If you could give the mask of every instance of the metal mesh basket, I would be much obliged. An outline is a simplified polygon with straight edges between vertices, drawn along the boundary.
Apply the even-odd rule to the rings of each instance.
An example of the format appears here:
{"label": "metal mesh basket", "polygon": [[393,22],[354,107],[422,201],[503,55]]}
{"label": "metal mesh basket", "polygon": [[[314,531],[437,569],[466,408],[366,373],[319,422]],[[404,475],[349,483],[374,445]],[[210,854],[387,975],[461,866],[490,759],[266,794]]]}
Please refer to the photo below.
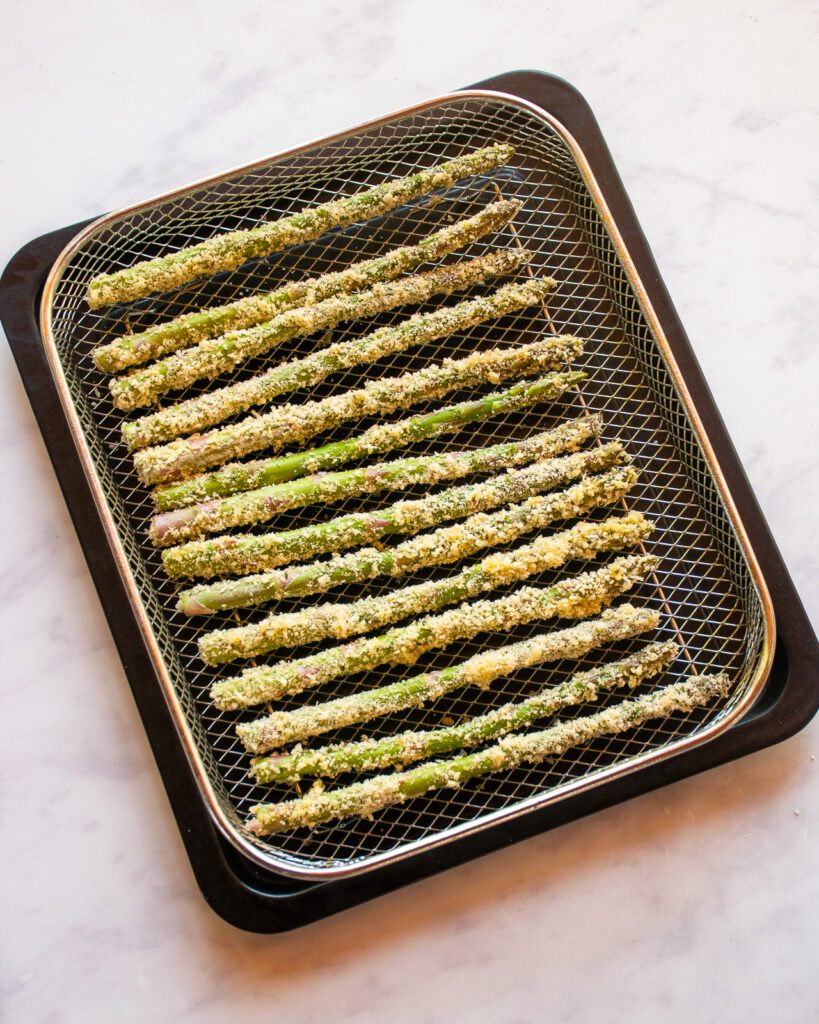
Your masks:
{"label": "metal mesh basket", "polygon": [[[103,219],[68,246],[52,273],[43,304],[43,336],[93,484],[171,705],[213,816],[231,840],[258,863],[302,877],[349,875],[551,800],[712,736],[745,709],[764,680],[772,628],[766,596],[750,553],[678,386],[668,352],[580,154],[559,124],[523,101],[491,93],[458,93]],[[242,826],[249,808],[259,801],[292,797],[293,789],[257,787],[247,777],[248,760],[233,731],[242,714],[217,712],[206,695],[214,680],[237,670],[203,667],[195,648],[200,631],[261,618],[265,610],[211,616],[204,626],[175,612],[175,592],[146,536],[152,508],[148,492],[134,477],[131,456],[120,441],[121,414],[113,408],[104,378],[95,370],[88,352],[100,343],[184,312],[273,287],[276,282],[318,274],[420,238],[449,221],[472,214],[499,195],[523,199],[523,210],[509,229],[470,246],[469,255],[521,243],[533,252],[532,272],[553,274],[560,286],[545,309],[512,314],[435,344],[345,372],[291,397],[300,402],[360,385],[363,380],[418,368],[437,358],[531,340],[546,331],[572,332],[588,340],[579,367],[590,373],[579,392],[544,408],[520,412],[411,447],[414,454],[475,446],[528,435],[587,409],[604,415],[604,440],[623,440],[643,474],[627,505],[654,519],[657,529],[647,547],[661,559],[660,572],[630,598],[662,611],[661,637],[681,642],[684,652],[665,676],[669,683],[692,672],[727,669],[734,681],[730,695],[722,704],[646,725],[623,736],[599,740],[538,766],[521,768],[384,810],[373,820],[352,820],[259,841]],[[177,292],[98,312],[89,312],[83,297],[91,276],[200,241],[217,232],[244,227],[365,188],[497,140],[517,146],[512,165],[396,211]],[[458,691],[431,704],[326,737],[376,736],[466,719],[642,645],[637,641],[593,653],[580,665],[559,663],[516,674],[487,690]],[[408,670],[386,668],[283,701],[286,708],[398,679]],[[443,668],[481,649],[510,641],[508,635],[485,635],[424,656],[417,670]],[[288,528],[392,500],[388,497],[294,511],[280,516],[272,527]],[[315,348],[315,338],[299,339],[219,380],[220,385]],[[407,316],[400,310],[333,330],[334,341],[352,337]],[[334,591],[340,601],[396,588],[395,580]],[[324,436],[322,442],[356,433],[371,424],[365,420]],[[512,639],[522,639],[545,628],[537,624],[516,629]],[[407,584],[458,570],[438,569],[410,577]],[[560,573],[581,573],[591,566],[576,561]],[[177,397],[185,398],[205,390],[202,384]],[[533,583],[548,583],[557,573],[545,573]],[[623,699],[614,693],[597,706]]]}

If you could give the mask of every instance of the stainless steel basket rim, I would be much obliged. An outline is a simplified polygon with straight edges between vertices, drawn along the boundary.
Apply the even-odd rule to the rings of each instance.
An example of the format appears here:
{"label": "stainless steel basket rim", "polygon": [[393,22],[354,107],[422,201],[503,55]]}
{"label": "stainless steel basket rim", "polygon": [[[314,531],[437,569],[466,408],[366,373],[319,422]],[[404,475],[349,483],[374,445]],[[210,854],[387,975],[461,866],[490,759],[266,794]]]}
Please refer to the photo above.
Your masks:
{"label": "stainless steel basket rim", "polygon": [[[715,453],[660,322],[584,152],[572,133],[552,114],[521,97],[495,90],[475,89],[447,93],[170,190],[100,217],[82,230],[67,244],[53,265],[45,284],[40,307],[40,329],[48,362],[67,421],[113,555],[184,750],[209,814],[222,835],[242,854],[258,866],[289,877],[308,880],[344,878],[379,868],[553,803],[635,771],[649,768],[661,761],[712,740],[736,723],[753,705],[769,676],[777,634],[771,598],[748,536]],[[260,848],[240,833],[227,815],[209,777],[166,666],[105,495],[85,434],[79,421],[56,344],[52,319],[52,304],[58,285],[71,258],[88,240],[109,225],[156,204],[189,193],[259,167],[269,167],[298,154],[434,108],[470,97],[503,101],[527,111],[552,128],[563,139],[592,198],[658,346],[705,459],[745,561],[762,612],[764,627],[760,655],[751,680],[740,699],[708,724],[689,735],[548,790],[395,848],[348,864],[304,866],[282,852]]]}

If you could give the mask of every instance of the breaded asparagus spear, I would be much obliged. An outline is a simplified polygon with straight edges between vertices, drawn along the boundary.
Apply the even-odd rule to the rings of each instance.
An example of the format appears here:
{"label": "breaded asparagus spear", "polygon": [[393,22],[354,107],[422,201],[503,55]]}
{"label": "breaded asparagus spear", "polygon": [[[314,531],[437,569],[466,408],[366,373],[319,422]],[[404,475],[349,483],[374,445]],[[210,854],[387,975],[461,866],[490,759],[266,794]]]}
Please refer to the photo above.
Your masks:
{"label": "breaded asparagus spear", "polygon": [[[206,615],[211,612],[320,593],[347,584],[374,580],[382,575],[397,577],[433,565],[445,565],[487,548],[514,541],[531,530],[544,527],[546,518],[555,519],[554,508],[574,511],[577,506],[566,501],[566,492],[556,495],[557,501],[527,501],[490,514],[476,512],[462,523],[442,527],[428,534],[406,540],[392,548],[363,548],[331,559],[254,573],[238,580],[224,580],[191,588],[179,594],[179,610],[187,614]],[[484,495],[493,494],[492,506],[508,505],[509,501],[531,498],[560,483],[583,476],[587,470],[606,468],[603,458],[611,465],[619,454],[619,444],[599,450],[567,456],[496,477],[484,483]],[[593,501],[596,505],[610,504],[625,494],[638,476],[635,471],[604,480],[593,476],[582,492],[584,511]],[[311,610],[310,631],[315,630],[321,616]],[[255,624],[254,630],[260,630],[264,624]]]}
{"label": "breaded asparagus spear", "polygon": [[[213,431],[137,452],[133,459],[140,479],[147,484],[166,483],[263,449],[280,450],[286,446],[303,443],[320,433],[330,430],[348,420],[383,415],[412,405],[419,401],[436,399],[454,390],[542,372],[558,363],[571,360],[583,347],[576,338],[549,338],[516,348],[476,352],[459,360],[449,360],[406,374],[374,380],[362,387],[305,403],[278,406],[271,411],[257,416],[250,416]],[[555,397],[584,378],[584,373],[555,375]]]}
{"label": "breaded asparagus spear", "polygon": [[[405,500],[368,512],[347,514],[328,521],[290,530],[257,535],[230,535],[192,542],[162,551],[164,569],[172,577],[196,576],[211,577],[229,574],[245,574],[268,569],[330,551],[336,552],[371,543],[381,537],[398,533],[412,534],[448,521],[522,500],[536,492],[541,479],[539,469],[532,467],[526,470],[514,470],[487,481],[452,488],[417,499]],[[591,478],[579,487],[542,499],[540,507],[545,518],[547,507],[555,513],[552,518],[570,518],[622,496],[636,479],[636,472],[630,469],[624,476]],[[554,431],[555,445],[545,456],[571,449],[588,437],[596,435],[600,424],[593,417],[565,423]],[[606,445],[565,465],[574,467],[577,475],[626,459],[613,445]],[[588,435],[581,432],[583,427],[591,427]],[[567,428],[575,428],[576,434],[569,434]],[[542,525],[549,520],[537,520]]]}
{"label": "breaded asparagus spear", "polygon": [[383,664],[412,664],[424,653],[447,645],[455,640],[472,638],[483,632],[507,631],[520,624],[550,618],[586,618],[598,613],[616,598],[643,580],[656,566],[656,560],[647,556],[620,557],[598,570],[562,580],[548,588],[525,587],[495,600],[483,600],[450,609],[438,615],[428,615],[403,626],[395,627],[380,635],[368,636],[299,659],[249,668],[237,677],[214,684],[211,697],[230,707],[247,706],[301,692],[343,675],[366,671]]}
{"label": "breaded asparagus spear", "polygon": [[[602,552],[621,550],[638,543],[649,535],[652,525],[638,513],[631,513],[621,519],[613,518],[600,523],[581,523],[556,535],[542,537],[511,552],[495,553],[452,577],[423,583],[371,599],[373,614],[365,627],[370,630],[416,614],[436,611],[443,607],[473,598],[496,587],[523,580],[574,559],[589,559]],[[264,680],[275,679],[274,693],[266,692],[247,685],[247,679],[242,677],[215,683],[210,695],[219,709],[232,709],[253,705],[280,695],[283,686],[288,693],[303,688],[305,678],[321,683],[321,668],[325,661],[334,662],[336,654],[328,653],[281,664],[263,673]],[[253,655],[267,652],[263,631],[251,625],[242,628],[244,649]]]}
{"label": "breaded asparagus spear", "polygon": [[341,227],[380,216],[413,199],[450,186],[467,177],[483,173],[507,162],[515,152],[511,145],[495,144],[402,178],[391,180],[354,195],[340,198],[261,225],[255,228],[219,234],[203,242],[163,257],[138,263],[132,267],[93,278],[89,285],[87,296],[89,306],[93,309],[119,302],[129,302],[156,292],[167,291],[202,277],[237,268],[250,260],[264,257],[278,250],[314,239],[334,227]]}
{"label": "breaded asparagus spear", "polygon": [[[289,509],[319,503],[331,504],[352,496],[404,489],[415,484],[434,485],[440,481],[458,479],[474,473],[491,472],[541,459],[552,447],[551,431],[521,441],[458,452],[449,452],[399,459],[363,467],[318,474],[237,494],[154,516],[151,528],[151,539],[156,546],[166,546],[239,526],[264,522]],[[586,459],[594,461],[595,456],[587,452]],[[565,478],[558,474],[557,481]]]}
{"label": "breaded asparagus spear", "polygon": [[[433,700],[473,679],[467,675],[465,680],[459,673],[427,672],[389,685],[359,692],[320,704],[304,706],[295,710],[274,712],[266,717],[238,725],[236,731],[247,750],[253,753],[262,753],[333,730],[364,722]],[[659,616],[656,612],[627,605],[608,610],[599,618],[546,634],[540,660],[572,659],[581,657],[593,649],[607,643],[631,637],[658,626]],[[571,617],[583,617],[583,609],[576,596],[562,601]],[[612,597],[603,590],[594,604],[585,607],[598,610]],[[554,606],[555,598],[549,604],[548,591],[541,591],[539,605],[542,611]],[[507,629],[523,620],[516,616],[500,629]],[[481,624],[471,635],[495,627]],[[538,606],[538,591],[526,595]],[[446,640],[439,644],[428,643],[426,649],[445,645]],[[549,613],[565,617],[562,611]],[[535,610],[529,621],[539,616]],[[415,655],[408,659],[410,664],[415,660]]]}
{"label": "breaded asparagus spear", "polygon": [[[261,784],[292,783],[306,777],[334,777],[347,772],[370,771],[391,766],[402,766],[456,750],[479,746],[561,712],[563,708],[596,700],[600,692],[621,687],[632,689],[663,670],[673,661],[679,649],[675,642],[667,641],[648,645],[631,656],[576,674],[562,684],[544,689],[534,696],[517,703],[510,703],[460,724],[427,731],[407,731],[397,735],[308,749],[297,748],[289,754],[274,754],[255,760],[249,773]],[[479,685],[486,686],[496,679],[539,664],[544,637],[538,637],[475,656],[471,671],[478,674]],[[468,663],[443,671],[452,673],[465,670]]]}
{"label": "breaded asparagus spear", "polygon": [[289,309],[314,304],[335,295],[361,290],[381,281],[388,281],[428,261],[438,259],[497,229],[510,220],[520,210],[521,202],[502,200],[491,204],[477,214],[431,234],[416,244],[395,249],[382,256],[357,262],[344,269],[301,281],[288,282],[271,291],[246,297],[231,303],[180,316],[152,327],[138,334],[123,336],[94,350],[91,357],[99,370],[114,374],[190,346],[204,339],[243,329],[268,320]]}
{"label": "breaded asparagus spear", "polygon": [[508,412],[526,409],[553,393],[553,380],[543,377],[513,385],[504,391],[394,422],[378,423],[358,436],[296,453],[248,462],[230,464],[218,470],[156,489],[153,497],[157,510],[163,512],[289,480],[340,466],[346,463],[393,450],[421,440],[436,437]]}
{"label": "breaded asparagus spear", "polygon": [[[124,411],[155,404],[162,395],[186,387],[198,381],[212,379],[272,350],[284,340],[310,335],[343,321],[364,318],[401,305],[422,303],[434,295],[446,295],[496,277],[514,274],[529,258],[523,250],[503,250],[371,287],[365,291],[332,297],[314,305],[297,307],[255,326],[204,341],[108,382],[115,406]],[[316,373],[323,371],[325,377],[338,369],[395,352],[442,335],[449,324],[449,333],[460,328],[462,316],[443,308],[434,323],[440,333],[434,334],[426,318],[419,323],[420,313],[408,321],[349,342],[337,344],[279,368],[287,371],[288,389],[320,377],[302,377],[296,369],[307,366]],[[539,288],[502,290],[479,307],[469,307],[475,322],[539,301],[535,294],[545,295],[555,282],[548,278],[549,285],[539,280]]]}
{"label": "breaded asparagus spear", "polygon": [[252,809],[254,817],[247,826],[258,835],[317,825],[330,820],[352,816],[369,816],[383,808],[439,788],[457,788],[468,780],[528,763],[537,763],[600,737],[625,732],[655,718],[665,718],[678,711],[689,712],[727,694],[730,684],[727,674],[693,677],[623,702],[590,715],[559,723],[539,732],[504,737],[496,744],[480,751],[441,761],[431,762],[404,772],[386,774],[326,793],[318,783],[307,796],[289,802],[258,805]]}
{"label": "breaded asparagus spear", "polygon": [[[123,425],[123,440],[133,449],[139,449],[214,426],[235,415],[269,403],[282,394],[319,381],[342,368],[376,360],[389,353],[447,336],[460,328],[467,327],[536,301],[534,297],[549,286],[540,281],[530,281],[523,285],[507,285],[495,294],[424,314],[417,314],[393,327],[385,327],[363,337],[336,343],[328,348],[275,367],[249,378],[183,401]],[[583,347],[575,339],[563,338],[558,343],[566,350],[572,341],[576,346]],[[194,438],[177,444],[195,446]]]}

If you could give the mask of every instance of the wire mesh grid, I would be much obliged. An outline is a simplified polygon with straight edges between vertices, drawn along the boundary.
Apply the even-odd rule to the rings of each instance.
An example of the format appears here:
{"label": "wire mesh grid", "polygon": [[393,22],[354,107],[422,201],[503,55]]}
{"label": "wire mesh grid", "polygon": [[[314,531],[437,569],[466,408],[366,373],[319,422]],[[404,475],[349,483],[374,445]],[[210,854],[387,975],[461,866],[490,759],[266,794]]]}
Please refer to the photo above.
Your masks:
{"label": "wire mesh grid", "polygon": [[[385,854],[409,851],[456,828],[536,797],[556,798],[567,785],[690,736],[729,711],[746,690],[761,658],[766,629],[758,592],[669,371],[591,194],[560,132],[532,110],[500,97],[462,96],[189,190],[105,224],[87,238],[66,263],[51,304],[52,331],[61,364],[110,509],[176,695],[221,807],[240,837],[268,855],[270,864],[307,870],[343,866],[356,870]],[[236,723],[257,714],[218,712],[207,699],[211,683],[239,671],[237,667],[208,668],[199,660],[195,643],[204,630],[259,620],[269,609],[188,619],[175,610],[175,586],[164,577],[159,555],[146,540],[152,501],[134,475],[131,456],[119,439],[123,417],[111,404],[106,379],[93,368],[89,350],[123,333],[137,332],[160,320],[275,286],[277,282],[316,275],[418,239],[445,224],[473,214],[499,194],[524,201],[512,227],[472,244],[463,256],[523,243],[532,254],[531,272],[554,275],[559,284],[546,309],[526,310],[461,332],[452,338],[341,373],[286,398],[296,403],[360,386],[364,381],[420,368],[435,359],[531,341],[548,331],[576,333],[586,340],[586,351],[576,365],[590,374],[579,390],[548,406],[514,413],[409,447],[407,454],[457,450],[528,436],[587,409],[604,415],[603,441],[620,439],[633,456],[642,476],[627,502],[657,524],[647,549],[661,559],[658,574],[628,596],[663,613],[657,639],[675,638],[685,648],[662,681],[673,682],[689,673],[728,669],[733,679],[732,693],[721,704],[646,725],[625,735],[602,739],[553,759],[388,808],[371,820],[349,820],[259,841],[242,824],[253,803],[293,797],[294,788],[257,787],[247,776],[248,760],[234,733]],[[494,141],[510,141],[517,148],[512,164],[396,211],[175,292],[96,312],[89,311],[83,297],[91,276],[209,238],[215,232],[248,226],[373,185]],[[558,663],[520,672],[486,689],[458,690],[430,704],[319,738],[322,742],[460,722],[641,646],[640,638],[594,652],[578,663]],[[554,624],[534,623],[504,635],[486,634],[425,655],[411,672],[444,668],[479,651],[536,634]],[[399,666],[343,679],[277,704],[286,709],[404,678],[409,670]],[[384,496],[286,512],[265,528],[285,529],[385,503]],[[332,597],[347,601],[459,571],[448,567],[336,590]],[[222,385],[315,349],[316,338],[295,340],[219,379]],[[403,319],[406,309],[334,328],[333,340],[345,340]],[[526,581],[535,585],[600,566],[599,558]],[[372,422],[367,419],[316,438],[318,444],[358,433]],[[209,388],[204,383],[172,397],[188,398]],[[303,607],[329,599],[326,594],[300,600]],[[623,698],[613,693],[597,702],[595,709]],[[588,705],[560,717],[589,712]]]}

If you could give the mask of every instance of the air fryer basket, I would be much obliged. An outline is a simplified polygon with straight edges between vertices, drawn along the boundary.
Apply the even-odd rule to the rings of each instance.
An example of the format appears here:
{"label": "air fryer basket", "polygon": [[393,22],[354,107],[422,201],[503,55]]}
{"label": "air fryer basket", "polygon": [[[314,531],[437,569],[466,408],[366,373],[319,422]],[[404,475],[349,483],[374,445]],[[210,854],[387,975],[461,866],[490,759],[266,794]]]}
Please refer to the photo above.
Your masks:
{"label": "air fryer basket", "polygon": [[[342,877],[421,850],[700,743],[736,721],[760,690],[770,665],[774,626],[767,593],[708,444],[644,292],[578,147],[558,123],[539,109],[511,96],[478,91],[454,94],[104,218],[75,238],[56,263],[44,292],[42,334],[84,464],[173,714],[212,814],[226,836],[257,863],[300,878]],[[452,219],[470,215],[500,194],[525,204],[510,229],[471,246],[469,254],[520,243],[532,252],[531,272],[552,274],[560,284],[545,309],[515,314],[366,368],[351,370],[292,397],[298,401],[357,386],[366,379],[418,368],[435,358],[529,340],[546,331],[579,333],[588,343],[578,366],[590,374],[579,390],[565,400],[413,446],[412,452],[459,449],[527,435],[586,409],[603,413],[605,440],[623,440],[643,475],[627,503],[656,521],[647,549],[661,558],[659,573],[629,597],[663,612],[658,638],[675,638],[684,650],[666,677],[669,682],[688,673],[727,669],[734,682],[724,702],[571,751],[547,764],[523,768],[386,810],[371,820],[354,820],[260,840],[242,825],[250,807],[259,801],[293,796],[293,789],[257,787],[247,777],[248,758],[233,733],[238,714],[216,712],[206,695],[213,681],[237,669],[203,667],[195,648],[202,629],[258,619],[259,610],[210,617],[204,626],[175,612],[175,592],[146,536],[151,512],[150,494],[137,481],[120,435],[121,419],[88,355],[92,347],[129,330],[138,331],[161,319],[273,286],[270,282],[318,274],[421,237]],[[517,149],[511,165],[442,194],[170,295],[98,312],[88,310],[83,297],[91,276],[205,239],[217,231],[248,226],[388,179],[494,141],[510,141]],[[505,679],[488,691],[468,690],[366,726],[367,736],[465,718],[564,678],[579,666],[559,663]],[[490,635],[424,657],[418,668],[442,668],[506,637]],[[326,685],[311,696],[325,698],[407,675],[400,667]],[[301,525],[364,506],[360,499],[328,508],[316,507],[280,516],[275,528]],[[314,349],[314,339],[296,340],[219,383]],[[335,329],[334,341],[354,336],[407,315],[401,310]],[[349,601],[364,590],[349,586],[330,595]],[[584,659],[585,668],[612,656],[611,648]],[[367,586],[368,594],[395,589],[395,580]],[[330,441],[369,425],[366,421],[325,437]],[[544,629],[536,624],[515,630],[516,640]],[[591,566],[573,562],[567,572],[584,572]],[[284,708],[304,703],[304,695],[283,702]],[[617,646],[617,653],[637,648],[639,642]],[[411,583],[451,569],[410,577]]]}

